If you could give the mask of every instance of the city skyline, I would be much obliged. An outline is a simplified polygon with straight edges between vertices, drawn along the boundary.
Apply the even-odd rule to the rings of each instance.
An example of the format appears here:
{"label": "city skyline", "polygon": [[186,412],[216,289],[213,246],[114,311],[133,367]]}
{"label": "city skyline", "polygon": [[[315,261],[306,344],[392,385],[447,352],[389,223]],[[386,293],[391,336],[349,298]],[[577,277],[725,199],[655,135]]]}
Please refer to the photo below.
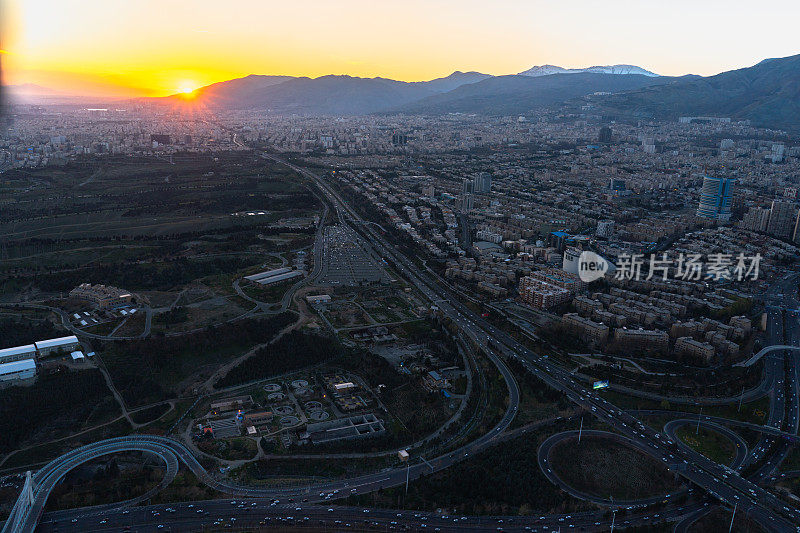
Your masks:
{"label": "city skyline", "polygon": [[667,10],[651,2],[631,3],[615,0],[599,6],[582,1],[557,6],[544,2],[505,1],[490,10],[478,3],[439,2],[433,7],[416,3],[370,5],[360,0],[350,0],[334,4],[312,1],[300,7],[277,3],[245,3],[235,9],[210,1],[194,3],[190,12],[183,4],[146,2],[112,7],[93,0],[60,3],[44,0],[25,1],[9,0],[3,8],[3,83],[8,84],[36,84],[67,94],[126,97],[168,95],[252,73],[316,77],[331,74],[419,81],[445,76],[456,70],[478,71],[493,75],[514,74],[536,65],[551,64],[572,68],[624,63],[633,64],[663,75],[711,74],[752,65],[766,58],[785,56],[798,52],[791,40],[791,16],[774,17],[773,12],[791,13],[799,8],[785,1],[767,13],[748,6],[733,6],[714,1],[691,6],[691,17],[684,16],[691,5],[683,1]]}

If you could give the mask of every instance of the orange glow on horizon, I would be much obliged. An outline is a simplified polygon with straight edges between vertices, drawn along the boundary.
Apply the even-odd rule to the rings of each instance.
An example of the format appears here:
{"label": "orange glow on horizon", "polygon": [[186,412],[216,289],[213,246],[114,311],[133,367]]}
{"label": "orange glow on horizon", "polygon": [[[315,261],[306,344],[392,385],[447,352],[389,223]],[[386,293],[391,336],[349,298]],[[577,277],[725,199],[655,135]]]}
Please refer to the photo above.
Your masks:
{"label": "orange glow on horizon", "polygon": [[[691,2],[692,18],[680,7],[625,0],[549,2],[542,0],[498,0],[495,6],[473,0],[378,2],[371,0],[308,0],[299,4],[270,0],[240,0],[235,7],[219,0],[112,2],[105,0],[60,1],[56,0],[2,0],[0,28],[4,84],[37,84],[65,94],[102,95],[117,97],[185,95],[189,97],[203,86],[252,74],[317,77],[332,74],[420,81],[471,70],[497,75],[520,73],[534,65],[554,64],[569,68],[622,63],[633,64],[664,75],[710,74],[754,64],[767,57],[781,57],[797,53],[794,23],[800,13],[796,0],[775,0],[768,11],[746,3],[733,3],[720,10],[716,2]],[[682,27],[686,38],[676,38],[675,27]],[[264,31],[264,21],[269,21],[269,31]],[[710,50],[698,56],[696,49]]]}

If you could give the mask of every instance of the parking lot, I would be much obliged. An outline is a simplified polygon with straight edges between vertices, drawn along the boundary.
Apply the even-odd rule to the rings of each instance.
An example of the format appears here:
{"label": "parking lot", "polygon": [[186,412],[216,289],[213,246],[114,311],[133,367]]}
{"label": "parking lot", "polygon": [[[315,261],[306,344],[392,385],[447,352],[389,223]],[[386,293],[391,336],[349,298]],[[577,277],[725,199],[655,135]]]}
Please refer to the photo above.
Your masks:
{"label": "parking lot", "polygon": [[366,283],[383,283],[388,282],[389,278],[377,259],[366,249],[364,243],[352,229],[340,226],[325,227],[324,240],[324,251],[323,268],[319,283],[346,286],[356,286]]}

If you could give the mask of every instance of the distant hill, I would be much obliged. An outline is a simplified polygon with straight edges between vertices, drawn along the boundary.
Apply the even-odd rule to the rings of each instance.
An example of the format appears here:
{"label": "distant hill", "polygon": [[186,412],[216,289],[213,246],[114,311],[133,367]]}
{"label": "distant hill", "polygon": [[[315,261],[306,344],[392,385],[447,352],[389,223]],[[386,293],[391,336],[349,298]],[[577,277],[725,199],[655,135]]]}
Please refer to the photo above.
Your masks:
{"label": "distant hill", "polygon": [[[476,72],[463,72],[457,71],[446,77],[422,82],[405,82],[381,78],[361,78],[341,75],[330,75],[317,78],[282,76],[268,76],[254,75],[218,83],[203,87],[194,92],[191,102],[197,102],[211,108],[265,109],[281,113],[351,115],[378,112],[405,104],[431,95],[448,91],[463,85],[477,82],[492,76]],[[163,103],[186,103],[185,96],[179,94],[161,99]]]}
{"label": "distant hill", "polygon": [[[249,75],[245,77],[223,81],[199,88],[193,92],[193,100],[198,100],[209,106],[220,107],[238,107],[241,102],[246,102],[257,97],[260,92],[268,87],[273,86],[294,78],[290,76]],[[168,101],[181,101],[185,99],[184,95],[179,94],[167,97],[161,100]]]}
{"label": "distant hill", "polygon": [[511,115],[522,114],[570,99],[598,92],[615,92],[641,88],[646,86],[664,82],[665,78],[657,78],[640,75],[581,73],[535,76],[513,75],[492,77],[476,83],[464,85],[446,93],[430,96],[419,101],[391,110],[411,114],[440,114],[456,112],[495,115]]}
{"label": "distant hill", "polygon": [[7,85],[2,88],[8,93],[6,94],[24,96],[63,96],[63,93],[61,93],[52,89],[31,83],[24,83],[26,84],[12,85]]}
{"label": "distant hill", "polygon": [[530,76],[535,77],[556,74],[583,73],[617,74],[619,75],[632,74],[636,74],[653,77],[657,77],[659,75],[637,66],[624,64],[616,65],[596,66],[580,69],[567,69],[559,66],[549,65],[545,65],[535,66],[525,71],[519,73],[519,75]]}
{"label": "distant hill", "polygon": [[463,85],[479,82],[492,77],[491,75],[481,73],[473,71],[467,72],[456,71],[448,76],[427,81],[414,83],[425,87],[435,92],[447,92],[457,88]]}
{"label": "distant hill", "polygon": [[604,112],[621,116],[653,117],[659,119],[676,119],[681,116],[716,116],[751,120],[754,125],[800,131],[800,54],[784,58],[765,60],[754,66],[726,72],[708,77],[688,76],[671,80],[667,83],[613,95],[596,100]]}
{"label": "distant hill", "polygon": [[13,85],[3,86],[0,92],[5,103],[17,104],[38,105],[79,104],[84,104],[88,102],[101,102],[109,99],[97,98],[89,96],[79,96],[61,92],[50,88],[35,84],[29,83]]}
{"label": "distant hill", "polygon": [[304,77],[291,79],[279,84],[264,88],[250,98],[239,102],[237,106],[243,108],[266,109],[281,113],[350,115],[357,114],[368,114],[414,101],[434,93],[425,86],[381,78],[361,78],[346,76],[329,75],[313,79]]}

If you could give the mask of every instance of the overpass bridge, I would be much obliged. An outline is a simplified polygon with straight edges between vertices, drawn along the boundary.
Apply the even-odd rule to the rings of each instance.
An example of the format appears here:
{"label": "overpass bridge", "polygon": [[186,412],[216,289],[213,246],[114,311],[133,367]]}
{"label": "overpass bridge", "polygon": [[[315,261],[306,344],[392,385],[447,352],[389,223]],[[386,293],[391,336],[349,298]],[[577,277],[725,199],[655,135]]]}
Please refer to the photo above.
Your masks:
{"label": "overpass bridge", "polygon": [[758,353],[755,354],[745,361],[737,363],[733,366],[744,367],[750,367],[764,356],[770,353],[787,350],[792,351],[800,351],[800,346],[780,345],[773,345],[761,349]]}

